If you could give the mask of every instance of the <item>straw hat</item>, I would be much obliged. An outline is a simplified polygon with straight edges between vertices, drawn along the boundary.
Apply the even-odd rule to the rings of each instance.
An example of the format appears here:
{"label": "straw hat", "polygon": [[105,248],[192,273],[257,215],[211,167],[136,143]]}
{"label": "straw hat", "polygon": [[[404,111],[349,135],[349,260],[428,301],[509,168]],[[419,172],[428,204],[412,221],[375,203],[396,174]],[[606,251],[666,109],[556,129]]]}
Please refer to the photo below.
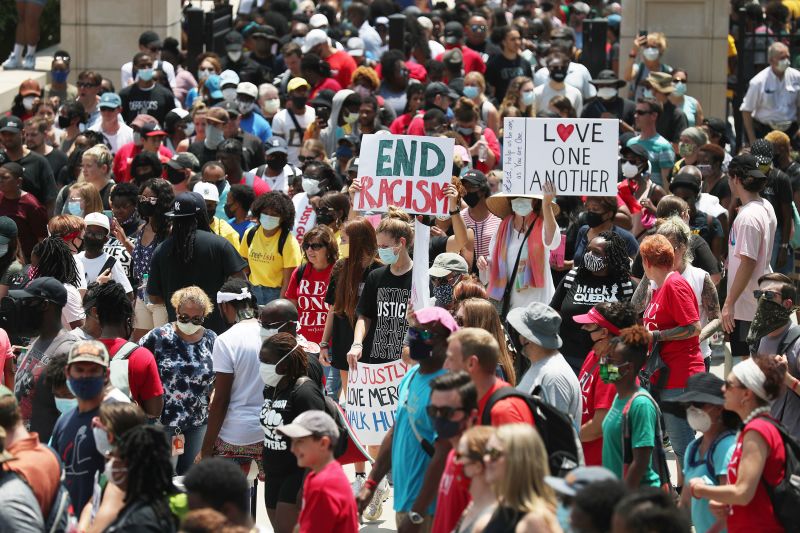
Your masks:
{"label": "straw hat", "polygon": [[[515,198],[525,198],[543,200],[543,195],[539,194],[522,194],[500,193],[487,198],[487,206],[490,212],[497,216],[502,220],[507,216],[512,213],[511,200]],[[554,201],[552,204],[555,217],[560,213],[560,208]]]}

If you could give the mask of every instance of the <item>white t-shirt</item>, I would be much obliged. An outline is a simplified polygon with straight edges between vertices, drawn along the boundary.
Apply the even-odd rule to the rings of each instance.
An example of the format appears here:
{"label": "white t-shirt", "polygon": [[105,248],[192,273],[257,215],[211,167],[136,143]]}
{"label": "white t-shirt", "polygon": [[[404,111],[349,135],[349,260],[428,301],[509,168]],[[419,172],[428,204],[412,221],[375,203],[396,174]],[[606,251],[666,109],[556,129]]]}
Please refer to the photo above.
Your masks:
{"label": "white t-shirt", "polygon": [[[568,85],[579,90],[584,101],[596,96],[596,88],[590,82],[592,77],[587,67],[582,64],[574,62],[570,62],[564,82]],[[543,85],[547,84],[549,77],[549,70],[545,67],[536,71],[534,75],[534,82],[535,86]]]}
{"label": "white t-shirt", "polygon": [[[154,64],[154,68],[160,68],[167,76],[170,86],[175,87],[175,71],[172,64],[163,60],[159,60]],[[121,88],[124,88],[133,83],[134,81],[132,74],[132,62],[126,62],[121,68]]]}
{"label": "white t-shirt", "polygon": [[[83,264],[85,272],[85,277],[87,284],[94,282],[101,273],[101,269],[110,256],[104,252],[96,258],[90,259],[85,256],[85,252],[81,252],[77,256]],[[111,272],[113,280],[122,285],[126,293],[132,292],[132,287],[128,279],[120,262],[116,261],[113,266]]]}
{"label": "white t-shirt", "polygon": [[752,113],[754,119],[760,122],[768,124],[772,123],[791,122],[797,120],[797,108],[800,103],[800,71],[790,67],[785,72],[782,80],[774,74],[772,68],[768,66],[750,80],[748,89],[739,110]]}
{"label": "white t-shirt", "polygon": [[[294,179],[295,176],[301,176],[302,172],[298,169],[287,163],[280,175],[270,177],[265,174],[259,175],[260,178],[269,185],[271,191],[281,191],[288,194],[290,182]],[[258,167],[250,171],[257,174]]]}
{"label": "white t-shirt", "polygon": [[303,142],[303,136],[306,130],[315,120],[315,110],[311,107],[307,105],[305,113],[301,115],[295,114],[297,122],[302,130],[298,130],[289,114],[287,109],[282,109],[273,117],[272,126],[272,131],[273,135],[279,136],[286,140],[288,147],[288,162],[293,165],[299,166],[298,154]]}
{"label": "white t-shirt", "polygon": [[561,354],[557,353],[554,355],[533,363],[523,376],[516,388],[520,391],[531,394],[536,386],[541,386],[541,394],[543,399],[560,410],[571,415],[576,424],[580,423],[582,412],[582,397],[580,385],[575,373]]}
{"label": "white t-shirt", "polygon": [[67,303],[62,310],[62,326],[67,330],[73,329],[68,325],[72,322],[85,319],[85,312],[83,307],[82,298],[78,290],[75,286],[68,284],[64,284],[67,291]]}
{"label": "white t-shirt", "polygon": [[76,268],[78,275],[78,282],[77,288],[82,290],[86,290],[87,286],[85,270],[83,262],[79,259],[77,253],[72,255]]}
{"label": "white t-shirt", "polygon": [[260,414],[264,399],[263,394],[264,384],[260,377],[260,365],[259,354],[262,342],[260,336],[260,326],[257,320],[251,319],[237,323],[218,336],[214,344],[212,355],[214,372],[233,374],[233,378],[228,409],[218,437],[227,443],[237,445],[247,445],[262,442],[264,435],[260,422]]}
{"label": "white t-shirt", "polygon": [[90,128],[93,131],[101,132],[108,141],[108,142],[111,147],[111,153],[115,154],[121,146],[133,142],[133,130],[126,124],[120,120],[119,128],[115,134],[111,134],[102,130],[102,123],[97,123]]}
{"label": "white t-shirt", "polygon": [[554,90],[549,82],[534,88],[534,97],[535,107],[537,111],[546,110],[550,101],[556,96],[562,95],[567,97],[570,101],[578,116],[580,116],[582,110],[583,102],[582,96],[580,91],[574,87],[568,84],[564,84],[564,88],[560,90]]}

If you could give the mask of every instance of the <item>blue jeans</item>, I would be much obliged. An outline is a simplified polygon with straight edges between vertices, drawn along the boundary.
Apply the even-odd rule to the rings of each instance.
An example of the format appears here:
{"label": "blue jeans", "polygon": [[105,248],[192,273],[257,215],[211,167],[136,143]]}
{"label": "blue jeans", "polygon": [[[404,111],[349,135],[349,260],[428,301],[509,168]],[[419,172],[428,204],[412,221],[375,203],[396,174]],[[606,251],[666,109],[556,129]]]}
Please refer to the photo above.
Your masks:
{"label": "blue jeans", "polygon": [[[695,432],[689,425],[686,419],[664,412],[663,414],[665,430],[668,436],[674,452],[681,468],[682,468],[685,451],[688,445],[695,437]],[[685,389],[665,389],[661,391],[661,402],[669,401],[681,395]]]}
{"label": "blue jeans", "polygon": [[338,403],[342,386],[341,376],[340,371],[332,366],[326,366],[324,370],[326,382],[325,389],[326,395],[332,398]]}
{"label": "blue jeans", "polygon": [[184,444],[184,454],[172,457],[171,460],[176,475],[181,476],[185,474],[193,464],[196,457],[200,451],[207,427],[205,424],[197,427],[184,429],[180,429],[176,427],[165,427],[165,433],[170,437],[170,445],[172,438],[179,432],[184,435],[185,439]]}
{"label": "blue jeans", "polygon": [[252,288],[258,304],[260,306],[264,305],[280,297],[280,287],[270,287],[253,285]]}

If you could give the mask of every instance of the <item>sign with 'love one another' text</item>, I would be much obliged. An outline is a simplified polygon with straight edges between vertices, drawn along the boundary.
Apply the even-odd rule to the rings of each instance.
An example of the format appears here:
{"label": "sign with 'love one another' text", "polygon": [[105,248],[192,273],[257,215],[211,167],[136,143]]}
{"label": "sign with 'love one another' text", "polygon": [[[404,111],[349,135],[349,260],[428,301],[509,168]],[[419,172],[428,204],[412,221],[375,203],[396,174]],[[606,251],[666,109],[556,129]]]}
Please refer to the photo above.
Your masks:
{"label": "sign with 'love one another' text", "polygon": [[451,182],[454,146],[454,139],[434,137],[368,134],[363,136],[359,157],[358,175],[362,188],[355,198],[355,209],[362,211],[386,212],[391,205],[399,207],[409,213],[428,215],[446,215],[448,211],[448,199],[444,194],[444,189]]}
{"label": "sign with 'love one another' text", "polygon": [[618,121],[609,119],[557,119],[535,118],[506,118],[504,122],[503,143],[503,175],[502,192],[510,194],[541,194],[543,185],[549,181],[554,183],[558,194],[576,196],[615,196],[617,191],[618,157]]}
{"label": "sign with 'love one another' text", "polygon": [[349,424],[363,445],[380,445],[384,437],[393,426],[397,409],[399,385],[408,368],[402,360],[397,360],[390,363],[380,364],[369,364],[359,363],[355,368],[349,368],[347,388],[346,416]]}

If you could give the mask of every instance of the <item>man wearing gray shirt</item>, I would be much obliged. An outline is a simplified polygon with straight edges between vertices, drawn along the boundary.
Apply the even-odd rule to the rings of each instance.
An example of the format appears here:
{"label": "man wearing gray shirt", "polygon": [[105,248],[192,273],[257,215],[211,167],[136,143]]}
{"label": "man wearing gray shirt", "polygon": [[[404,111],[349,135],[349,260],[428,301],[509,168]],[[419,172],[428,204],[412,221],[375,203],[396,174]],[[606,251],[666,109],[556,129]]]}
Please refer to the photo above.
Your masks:
{"label": "man wearing gray shirt", "polygon": [[559,350],[562,342],[558,334],[562,317],[556,311],[542,302],[535,302],[524,308],[515,308],[508,313],[507,320],[519,335],[519,341],[522,346],[522,352],[531,362],[531,366],[518,383],[517,389],[528,394],[537,393],[547,402],[563,412],[569,414],[577,425],[581,419],[582,411],[582,397],[579,383],[575,374]]}

